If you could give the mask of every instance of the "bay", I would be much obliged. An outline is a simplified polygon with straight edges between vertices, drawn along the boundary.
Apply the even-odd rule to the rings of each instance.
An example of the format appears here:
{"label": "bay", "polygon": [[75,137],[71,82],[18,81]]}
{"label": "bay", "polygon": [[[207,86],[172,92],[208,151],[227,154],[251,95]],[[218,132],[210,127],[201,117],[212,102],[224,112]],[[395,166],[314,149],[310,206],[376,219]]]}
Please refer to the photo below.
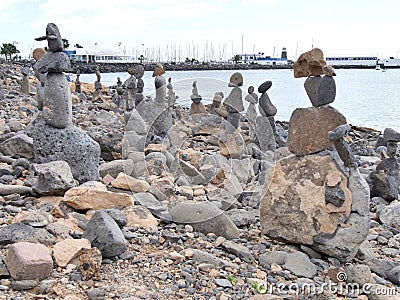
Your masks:
{"label": "bay", "polygon": [[[337,69],[335,79],[337,90],[336,101],[331,105],[345,115],[349,124],[368,127],[380,130],[390,127],[400,131],[400,125],[398,118],[400,111],[400,69],[389,69],[385,72],[372,69]],[[273,84],[268,93],[271,100],[278,109],[276,120],[288,121],[293,111],[299,107],[307,107],[312,106],[303,87],[305,78],[294,78],[292,70],[240,70],[244,78],[243,99],[247,94],[247,88],[252,84],[256,90],[260,84],[267,80],[271,80]],[[226,97],[232,89],[227,86],[230,76],[235,71],[166,71],[165,78],[171,77],[174,89],[179,98],[176,103],[189,107],[191,103],[190,98],[193,80],[196,80],[199,93],[202,97],[205,104],[210,103],[216,91],[223,91]],[[118,77],[124,82],[130,75],[126,72],[121,73],[103,73],[101,82],[107,86],[115,85]],[[152,72],[146,71],[143,78],[145,85],[144,94],[154,97],[155,93]],[[96,78],[95,74],[81,74],[81,82],[94,82]],[[244,101],[245,107],[249,104]]]}

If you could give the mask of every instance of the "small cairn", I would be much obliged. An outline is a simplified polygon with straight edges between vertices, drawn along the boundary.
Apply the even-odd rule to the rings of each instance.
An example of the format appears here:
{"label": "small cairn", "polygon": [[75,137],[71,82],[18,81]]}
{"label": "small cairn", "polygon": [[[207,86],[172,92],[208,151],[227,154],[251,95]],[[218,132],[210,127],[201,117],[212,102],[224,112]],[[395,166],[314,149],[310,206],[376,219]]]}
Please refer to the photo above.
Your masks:
{"label": "small cairn", "polygon": [[46,28],[46,35],[36,39],[37,41],[47,40],[48,44],[48,52],[37,61],[34,67],[35,73],[46,74],[46,78],[44,88],[44,95],[43,110],[31,123],[31,135],[33,139],[33,149],[35,162],[40,163],[63,160],[67,162],[71,169],[74,178],[81,183],[88,181],[99,179],[99,173],[98,169],[100,153],[100,149],[99,144],[92,139],[83,130],[72,125],[72,107],[71,92],[64,73],[70,70],[70,63],[68,57],[63,51],[63,45],[60,33],[58,27],[53,23],[49,23]]}
{"label": "small cairn", "polygon": [[376,168],[377,169],[370,174],[369,180],[371,188],[371,197],[381,197],[390,202],[394,201],[396,199],[400,199],[400,167],[397,155],[398,142],[400,142],[400,133],[391,128],[386,128],[383,133],[383,140],[386,145],[386,156],[379,164]]}
{"label": "small cairn", "polygon": [[125,81],[123,85],[126,89],[125,94],[125,111],[124,113],[125,125],[127,124],[132,113],[132,111],[135,107],[136,93],[136,79],[135,75],[136,71],[135,68],[130,68],[129,67],[128,72],[131,76]]}
{"label": "small cairn", "polygon": [[80,79],[79,81],[80,74],[80,70],[78,70],[76,74],[75,87],[75,93],[78,94],[82,93],[81,84]]}
{"label": "small cairn", "polygon": [[21,85],[21,91],[24,95],[25,94],[29,95],[30,91],[29,76],[30,72],[30,68],[26,66],[21,69],[22,76],[23,74]]}
{"label": "small cairn", "polygon": [[95,72],[97,80],[95,81],[94,86],[95,90],[94,92],[92,101],[95,102],[103,102],[102,89],[101,79],[101,75],[99,67],[97,67]]}
{"label": "small cairn", "polygon": [[175,103],[178,97],[175,93],[173,89],[172,83],[172,79],[170,78],[168,78],[167,91],[167,98],[168,106],[173,108],[175,107]]}
{"label": "small cairn", "polygon": [[[359,172],[353,156],[346,141],[346,136],[351,129],[343,115],[328,104],[333,102],[335,93],[332,76],[335,70],[327,66],[320,49],[316,48],[301,55],[294,65],[294,77],[307,77],[306,89],[313,107],[296,109],[290,117],[288,143],[289,150],[294,154],[277,161],[274,168],[270,168],[267,172],[260,208],[260,219],[263,231],[267,236],[273,239],[307,246],[330,257],[338,258],[341,262],[346,262],[354,258],[360,246],[366,239],[369,229],[369,204],[370,194],[368,185]],[[321,74],[326,76],[318,79]]]}
{"label": "small cairn", "polygon": [[258,104],[258,96],[254,91],[254,86],[250,86],[248,89],[248,94],[245,98],[245,100],[250,103],[246,112],[246,116],[248,120],[250,129],[249,130],[250,137],[253,141],[254,140],[256,136],[255,132],[255,128],[257,115],[256,104]]}
{"label": "small cairn", "polygon": [[228,87],[233,87],[233,89],[225,100],[224,103],[227,107],[228,112],[227,121],[232,125],[235,130],[239,127],[240,116],[240,112],[245,110],[244,109],[242,98],[242,91],[240,87],[243,86],[243,77],[241,73],[235,72],[230,78],[228,85]]}
{"label": "small cairn", "polygon": [[123,95],[124,91],[120,77],[117,77],[117,81],[116,92],[114,96],[113,102],[116,104],[116,109],[118,110],[123,103],[124,102]]}
{"label": "small cairn", "polygon": [[[37,106],[40,112],[43,108],[44,96],[44,89],[46,78],[46,73],[43,74],[34,69],[34,74],[39,81],[36,86],[36,94]],[[35,48],[32,54],[36,62],[42,57],[46,54],[46,51],[42,48]]]}
{"label": "small cairn", "polygon": [[198,114],[202,114],[206,112],[205,106],[204,105],[201,101],[202,99],[201,95],[199,95],[197,87],[197,83],[195,80],[192,85],[192,93],[190,97],[190,98],[192,101],[192,103],[189,112],[190,115]]}
{"label": "small cairn", "polygon": [[212,114],[225,118],[227,118],[228,114],[228,112],[225,105],[223,104],[222,103],[224,96],[223,92],[216,92],[213,98],[213,103],[211,104],[209,112]]}
{"label": "small cairn", "polygon": [[144,75],[145,70],[143,66],[144,65],[137,65],[136,68],[135,77],[137,78],[137,82],[136,85],[137,89],[135,99],[135,105],[137,106],[142,102],[144,98],[143,94],[144,86],[144,82],[142,78]]}

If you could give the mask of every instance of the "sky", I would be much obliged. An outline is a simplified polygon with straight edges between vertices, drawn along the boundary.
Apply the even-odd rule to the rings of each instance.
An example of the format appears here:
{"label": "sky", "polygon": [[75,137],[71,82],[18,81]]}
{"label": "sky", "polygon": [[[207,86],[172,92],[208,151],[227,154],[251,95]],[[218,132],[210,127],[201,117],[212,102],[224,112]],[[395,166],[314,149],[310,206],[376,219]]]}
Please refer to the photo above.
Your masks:
{"label": "sky", "polygon": [[302,53],[316,47],[321,48],[326,56],[376,56],[383,59],[391,56],[400,57],[400,38],[397,33],[400,27],[399,16],[400,0],[255,0],[207,0],[203,1],[187,0],[79,0],[0,0],[0,43],[14,43],[24,58],[35,48],[46,46],[46,42],[35,42],[34,38],[44,35],[47,23],[52,22],[59,27],[62,37],[68,40],[71,46],[78,44],[85,48],[110,49],[135,55],[140,54],[154,55],[155,52],[165,56],[193,57],[202,60],[230,57],[234,54],[243,53],[255,53],[262,52],[270,56],[279,56],[283,47],[287,48],[288,58],[294,60]]}

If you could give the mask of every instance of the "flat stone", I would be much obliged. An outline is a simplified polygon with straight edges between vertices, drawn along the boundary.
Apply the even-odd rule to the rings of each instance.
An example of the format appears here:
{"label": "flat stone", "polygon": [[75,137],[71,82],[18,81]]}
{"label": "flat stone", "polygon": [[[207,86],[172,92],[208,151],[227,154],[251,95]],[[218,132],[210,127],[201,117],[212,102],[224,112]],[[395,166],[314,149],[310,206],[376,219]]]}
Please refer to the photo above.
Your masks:
{"label": "flat stone", "polygon": [[242,260],[249,263],[253,262],[255,260],[253,255],[250,250],[246,247],[240,244],[236,243],[232,241],[225,241],[221,244],[225,249],[238,257]]}
{"label": "flat stone", "polygon": [[214,281],[216,285],[224,288],[228,288],[232,287],[232,283],[227,279],[214,279]]}
{"label": "flat stone", "polygon": [[62,267],[66,267],[69,262],[73,259],[77,257],[81,249],[90,249],[91,245],[90,241],[86,239],[66,239],[59,242],[54,245],[53,250],[53,254],[55,262],[58,266]]}
{"label": "flat stone", "polygon": [[29,290],[35,288],[38,284],[39,283],[38,280],[19,280],[15,281],[12,281],[11,284],[11,288],[16,291]]}
{"label": "flat stone", "polygon": [[125,251],[128,243],[124,236],[122,232],[115,221],[103,210],[98,210],[92,217],[82,237],[89,240],[91,243],[92,247],[95,247],[99,249],[104,257],[112,257],[117,256]]}
{"label": "flat stone", "polygon": [[35,279],[42,280],[49,276],[53,266],[53,262],[50,253],[46,246],[40,244],[25,242],[19,242],[9,246],[5,259],[4,260],[12,278],[18,280],[28,280]]}
{"label": "flat stone", "polygon": [[53,195],[63,195],[69,189],[75,186],[75,182],[70,168],[67,162],[63,161],[55,161],[46,163],[34,165],[34,171],[38,176],[36,181],[32,188],[35,193],[46,196]]}
{"label": "flat stone", "polygon": [[258,88],[258,92],[262,94],[266,92],[270,89],[272,85],[272,81],[265,81],[265,82],[261,84]]}
{"label": "flat stone", "polygon": [[323,52],[319,48],[315,48],[311,50],[303,53],[302,53],[294,64],[294,77],[296,78],[312,76],[318,76],[323,74],[323,67],[327,64],[324,58]]}
{"label": "flat stone", "polygon": [[19,155],[24,157],[29,158],[33,157],[33,139],[25,134],[20,133],[6,140],[0,144],[0,150],[4,155],[9,156]]}
{"label": "flat stone", "polygon": [[111,182],[111,184],[113,187],[137,193],[149,191],[150,185],[144,180],[137,179],[123,173],[119,173],[116,179]]}
{"label": "flat stone", "polygon": [[67,191],[64,196],[64,202],[68,205],[76,209],[80,210],[84,210],[95,209],[93,210],[106,209],[120,207],[125,207],[132,206],[134,202],[134,198],[130,195],[123,193],[117,193],[90,188],[82,187],[76,187]]}
{"label": "flat stone", "polygon": [[12,185],[0,184],[0,196],[3,196],[15,194],[24,195],[32,193],[32,188],[30,187],[19,185]]}
{"label": "flat stone", "polygon": [[108,174],[114,178],[116,178],[120,172],[130,175],[131,175],[134,168],[134,164],[133,160],[129,159],[125,159],[127,160],[115,160],[101,164],[99,168],[100,177],[102,178],[106,176]]}
{"label": "flat stone", "polygon": [[30,226],[20,223],[13,223],[5,226],[0,229],[0,245],[13,244],[19,242],[25,242],[40,243],[46,245],[51,245],[56,242],[56,238],[51,234],[47,230],[43,229],[34,228]]}
{"label": "flat stone", "polygon": [[383,208],[379,213],[379,218],[382,223],[386,225],[400,229],[400,203],[396,202],[398,203],[391,203],[390,205],[383,207]]}
{"label": "flat stone", "polygon": [[185,249],[180,252],[180,254],[190,259],[192,259],[198,264],[207,264],[211,265],[215,268],[220,269],[220,268],[229,267],[234,269],[238,269],[240,267],[239,266],[228,261],[222,259],[202,250],[194,249],[188,248],[190,249]]}
{"label": "flat stone", "polygon": [[225,215],[223,211],[210,202],[192,202],[187,201],[179,203],[170,210],[170,214],[173,222],[183,224],[191,224],[195,230],[205,233],[213,233],[218,236],[222,236],[228,239],[239,238],[239,231],[233,222]]}
{"label": "flat stone", "polygon": [[290,119],[289,125],[288,146],[290,151],[297,155],[301,155],[312,154],[326,149],[332,146],[332,142],[328,138],[328,133],[341,125],[346,124],[346,120],[344,116],[335,109],[329,106],[324,106],[317,108],[312,107],[308,108],[299,108],[294,111]]}
{"label": "flat stone", "polygon": [[312,278],[317,274],[317,270],[316,266],[312,263],[307,255],[301,252],[295,252],[293,253],[289,253],[286,257],[285,263],[284,263],[283,267],[288,270],[295,274],[297,276],[301,277]]}

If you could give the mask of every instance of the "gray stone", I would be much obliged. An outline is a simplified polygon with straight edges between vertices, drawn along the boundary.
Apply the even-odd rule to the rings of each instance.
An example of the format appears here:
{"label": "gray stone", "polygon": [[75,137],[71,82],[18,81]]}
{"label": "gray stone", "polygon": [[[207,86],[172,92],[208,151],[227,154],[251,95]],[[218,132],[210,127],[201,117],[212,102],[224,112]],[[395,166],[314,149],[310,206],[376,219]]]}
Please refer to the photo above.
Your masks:
{"label": "gray stone", "polygon": [[36,63],[34,67],[35,72],[38,72],[43,74],[48,73],[56,73],[61,74],[64,76],[64,80],[66,81],[65,76],[62,72],[70,72],[71,68],[70,63],[68,57],[65,53],[61,52],[48,52],[40,58]]}
{"label": "gray stone", "polygon": [[400,133],[391,128],[385,128],[385,129],[383,133],[383,138],[385,142],[400,142]]}
{"label": "gray stone", "polygon": [[242,260],[248,263],[252,263],[255,260],[253,255],[250,250],[246,247],[240,244],[238,244],[232,241],[225,241],[221,244],[226,250],[235,255]]}
{"label": "gray stone", "polygon": [[29,290],[35,288],[38,284],[39,283],[38,280],[19,280],[15,281],[12,281],[11,284],[11,288],[16,291]]}
{"label": "gray stone", "polygon": [[214,279],[215,284],[220,287],[227,288],[228,288],[232,287],[232,283],[227,279],[220,279],[216,278],[218,279]]}
{"label": "gray stone", "polygon": [[87,295],[89,300],[101,300],[105,299],[106,293],[106,289],[103,287],[99,287],[101,288],[96,288],[87,291]]}
{"label": "gray stone", "polygon": [[3,227],[0,230],[0,245],[4,245],[13,244],[19,242],[25,242],[40,243],[46,245],[51,245],[56,243],[56,238],[47,231],[48,230],[35,228],[21,223],[14,223]]}
{"label": "gray stone", "polygon": [[127,218],[125,214],[120,211],[122,210],[117,209],[113,208],[115,209],[107,209],[105,210],[109,216],[111,216],[120,228],[123,228],[127,223]]}
{"label": "gray stone", "polygon": [[135,131],[137,134],[142,135],[146,135],[147,133],[147,126],[145,120],[144,120],[136,109],[132,109],[129,113],[129,117],[128,119],[127,117],[125,130],[128,131]]}
{"label": "gray stone", "polygon": [[263,93],[259,99],[259,110],[261,115],[265,117],[272,117],[276,115],[277,111],[276,107],[273,105],[267,93]]}
{"label": "gray stone", "polygon": [[389,205],[382,208],[379,213],[378,216],[381,222],[386,225],[400,229],[400,203],[396,202],[398,203],[393,203]]}
{"label": "gray stone", "polygon": [[237,113],[245,110],[244,109],[242,98],[242,92],[240,88],[241,87],[235,86],[237,87],[234,87],[228,96],[224,101],[224,103],[227,107],[228,105],[228,112],[235,112]]}
{"label": "gray stone", "polygon": [[33,157],[33,139],[25,134],[20,133],[6,140],[0,144],[0,150],[4,155],[11,156],[19,155],[24,157],[29,158]]}
{"label": "gray stone", "polygon": [[347,280],[345,280],[349,283],[356,283],[360,285],[358,286],[362,286],[364,285],[372,282],[372,277],[371,270],[367,265],[361,264],[349,264],[344,266],[344,269],[347,276]]}
{"label": "gray stone", "polygon": [[201,250],[196,249],[192,249],[188,248],[190,249],[185,249],[180,252],[180,254],[186,256],[188,255],[192,259],[198,264],[207,264],[211,265],[215,268],[220,269],[220,268],[229,267],[234,269],[238,269],[237,265],[225,260],[224,260],[209,253]]}
{"label": "gray stone", "polygon": [[265,82],[261,84],[258,88],[258,92],[262,94],[266,92],[270,89],[272,85],[272,81],[265,81]]}
{"label": "gray stone", "polygon": [[3,184],[1,185],[0,186],[0,196],[3,196],[15,194],[24,195],[32,193],[32,188],[30,187],[18,185],[9,185]]}
{"label": "gray stone", "polygon": [[259,256],[259,262],[261,266],[268,268],[270,268],[272,264],[274,264],[283,265],[285,262],[288,255],[289,254],[283,251],[273,251],[271,252],[265,253]]}
{"label": "gray stone", "polygon": [[370,259],[372,260],[367,260],[363,262],[366,265],[370,267],[371,271],[382,277],[390,280],[390,278],[395,279],[392,275],[391,277],[390,275],[393,269],[398,270],[399,266],[400,268],[400,263],[398,262],[382,259]]}
{"label": "gray stone", "polygon": [[396,266],[398,267],[395,267],[390,271],[388,275],[388,279],[395,284],[400,284],[400,266]]}
{"label": "gray stone", "polygon": [[376,256],[371,246],[367,240],[360,245],[360,246],[358,250],[357,255],[356,257],[363,261],[366,260],[370,260],[376,258]]}
{"label": "gray stone", "polygon": [[397,158],[393,157],[389,157],[382,160],[375,170],[370,173],[371,196],[376,197],[381,197],[389,201],[400,198],[400,167]]}
{"label": "gray stone", "polygon": [[[320,106],[328,104],[334,102],[336,95],[336,85],[333,77],[329,76],[323,76],[320,81],[317,89],[316,102],[316,106]],[[315,106],[314,103],[313,106]]]}
{"label": "gray stone", "polygon": [[195,230],[205,233],[213,233],[218,236],[222,236],[228,239],[239,238],[239,231],[233,222],[225,215],[223,211],[210,202],[192,202],[186,201],[177,204],[177,205],[170,209],[170,214],[173,222],[183,224],[191,224]]}
{"label": "gray stone", "polygon": [[57,128],[65,128],[72,125],[72,103],[71,92],[68,84],[63,73],[48,73],[46,81],[44,88],[44,94],[45,96],[43,106],[43,111],[42,115],[46,123],[47,124]]}
{"label": "gray stone", "polygon": [[315,107],[319,106],[317,104],[317,92],[318,86],[321,80],[321,77],[319,76],[314,76],[312,77],[307,77],[307,78],[304,83],[304,87],[307,94],[313,106]]}
{"label": "gray stone", "polygon": [[131,159],[127,159],[125,160],[115,160],[101,164],[99,167],[99,173],[101,178],[105,177],[108,174],[114,178],[116,178],[120,172],[129,175],[133,174],[132,173],[134,168],[134,164],[132,160]]}
{"label": "gray stone", "polygon": [[301,252],[295,252],[293,253],[289,253],[286,257],[285,263],[284,263],[283,267],[288,270],[295,274],[296,276],[303,277],[312,278],[317,274],[317,270],[315,265],[312,263],[307,255]]}
{"label": "gray stone", "polygon": [[115,221],[103,210],[98,210],[92,217],[88,224],[87,228],[84,232],[82,237],[88,239],[91,243],[92,247],[97,247],[105,258],[117,256],[125,251],[127,246],[127,241],[124,236],[122,232]]}
{"label": "gray stone", "polygon": [[134,198],[139,202],[139,204],[145,207],[150,210],[153,214],[157,215],[161,212],[167,210],[163,207],[162,202],[161,202],[155,198],[152,194],[142,192],[144,193],[138,193],[134,194]]}
{"label": "gray stone", "polygon": [[273,152],[276,148],[275,137],[273,131],[273,130],[267,117],[262,116],[258,116],[256,119],[256,137],[258,141],[261,151],[265,152],[268,150],[272,150]]}
{"label": "gray stone", "polygon": [[255,214],[253,212],[244,210],[245,209],[231,209],[226,212],[226,215],[232,220],[235,225],[239,227],[246,226],[253,224],[257,223],[256,222]]}
{"label": "gray stone", "polygon": [[100,146],[81,129],[76,127],[70,127],[63,129],[56,128],[46,124],[42,119],[37,119],[35,125],[33,126],[31,134],[33,138],[33,147],[35,155],[35,162],[40,163],[62,160],[67,162],[70,167],[74,178],[81,183],[94,180],[95,181],[99,179],[99,174],[98,169],[100,153]]}
{"label": "gray stone", "polygon": [[75,182],[72,175],[71,170],[68,164],[64,161],[55,161],[47,163],[34,165],[34,171],[38,176],[36,181],[32,188],[34,192],[40,195],[63,195],[69,189],[75,186]]}

